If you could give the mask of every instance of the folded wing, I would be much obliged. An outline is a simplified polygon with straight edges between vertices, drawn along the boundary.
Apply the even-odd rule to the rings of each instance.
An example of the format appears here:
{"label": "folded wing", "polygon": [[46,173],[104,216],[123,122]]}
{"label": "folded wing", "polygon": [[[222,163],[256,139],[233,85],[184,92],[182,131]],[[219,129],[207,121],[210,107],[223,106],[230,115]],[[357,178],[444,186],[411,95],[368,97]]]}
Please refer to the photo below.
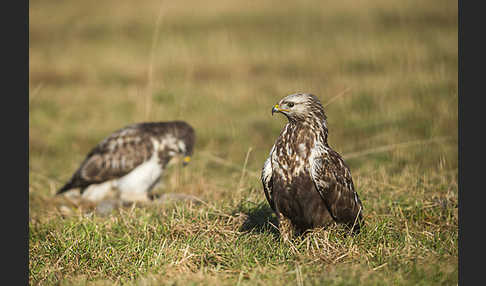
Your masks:
{"label": "folded wing", "polygon": [[340,155],[334,151],[330,149],[314,157],[311,161],[311,176],[316,188],[327,206],[334,220],[339,223],[343,223],[357,230],[362,222],[362,204],[355,189],[349,169],[345,164]]}
{"label": "folded wing", "polygon": [[116,132],[105,139],[92,149],[70,180],[57,192],[58,194],[73,188],[83,188],[94,183],[100,183],[109,180],[121,177],[127,174],[139,165],[150,158],[155,150],[152,141],[149,136],[135,128],[129,127]]}

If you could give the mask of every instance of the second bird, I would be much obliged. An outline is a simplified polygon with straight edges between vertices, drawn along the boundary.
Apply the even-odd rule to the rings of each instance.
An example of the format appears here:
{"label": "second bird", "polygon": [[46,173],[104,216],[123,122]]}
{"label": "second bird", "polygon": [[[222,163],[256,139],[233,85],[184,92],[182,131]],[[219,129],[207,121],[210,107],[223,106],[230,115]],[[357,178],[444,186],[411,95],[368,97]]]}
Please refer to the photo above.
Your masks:
{"label": "second bird", "polygon": [[58,190],[57,194],[63,193],[71,189],[78,188],[85,199],[92,201],[100,201],[113,189],[117,190],[121,199],[125,201],[143,201],[148,199],[149,193],[160,180],[164,170],[171,159],[175,156],[183,156],[183,165],[188,164],[192,155],[195,141],[195,133],[193,128],[184,121],[172,121],[170,122],[148,122],[133,124],[116,131],[103,140],[90,151],[78,169],[64,186]]}

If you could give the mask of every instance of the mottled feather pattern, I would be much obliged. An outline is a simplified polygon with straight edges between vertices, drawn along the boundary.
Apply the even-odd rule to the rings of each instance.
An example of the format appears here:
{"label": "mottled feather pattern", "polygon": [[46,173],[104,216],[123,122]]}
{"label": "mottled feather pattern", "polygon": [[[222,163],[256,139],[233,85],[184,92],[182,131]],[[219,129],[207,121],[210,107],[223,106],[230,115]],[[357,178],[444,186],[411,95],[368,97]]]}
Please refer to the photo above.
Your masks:
{"label": "mottled feather pattern", "polygon": [[[310,228],[327,226],[331,221],[353,226],[356,221],[360,223],[362,219],[362,205],[354,188],[350,170],[339,154],[330,147],[327,142],[328,132],[324,110],[320,102],[316,96],[309,94],[294,94],[286,97],[277,104],[272,112],[276,110],[286,116],[288,120],[278,137],[262,170],[262,181],[266,198],[278,217],[288,218],[294,226],[297,232],[301,233]],[[360,228],[356,225],[355,230]]]}
{"label": "mottled feather pattern", "polygon": [[301,128],[302,126],[291,124],[287,124],[284,128],[276,142],[274,150],[272,154],[272,164],[276,164],[278,166],[276,169],[280,176],[284,176],[285,180],[291,183],[293,178],[299,175],[300,173],[308,171],[307,167],[310,156],[310,151],[313,145],[312,143],[315,136],[313,133],[309,132],[307,128]]}
{"label": "mottled feather pattern", "polygon": [[99,182],[123,176],[140,164],[151,157],[154,150],[153,141],[145,134],[141,134],[135,129],[131,130],[124,130],[114,134],[102,142],[88,155],[86,160],[82,165],[80,169],[80,176],[83,180]]}
{"label": "mottled feather pattern", "polygon": [[325,153],[313,161],[311,171],[311,175],[319,193],[326,203],[334,220],[341,223],[354,224],[355,220],[359,222],[362,218],[362,204],[355,189],[349,168],[346,165],[339,154],[332,149],[328,149]]}

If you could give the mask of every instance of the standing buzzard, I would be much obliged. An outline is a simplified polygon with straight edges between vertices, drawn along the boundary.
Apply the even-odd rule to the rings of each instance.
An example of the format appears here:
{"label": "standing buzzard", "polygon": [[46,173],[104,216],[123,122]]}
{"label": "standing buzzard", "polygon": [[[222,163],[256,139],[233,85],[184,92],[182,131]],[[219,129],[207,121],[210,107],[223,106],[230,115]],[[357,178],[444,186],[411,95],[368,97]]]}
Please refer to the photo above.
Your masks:
{"label": "standing buzzard", "polygon": [[188,164],[192,154],[195,141],[195,133],[193,128],[184,121],[174,121],[170,122],[150,122],[133,124],[116,131],[103,140],[90,151],[78,169],[64,186],[58,190],[57,195],[77,187],[85,199],[93,201],[100,201],[113,188],[119,191],[120,199],[130,201],[148,199],[148,194],[159,181],[166,166],[174,155],[184,155],[183,166]]}
{"label": "standing buzzard", "polygon": [[332,149],[327,142],[328,132],[324,110],[318,98],[311,94],[294,94],[284,97],[272,110],[272,115],[276,112],[284,114],[288,120],[271,150],[268,158],[264,164],[261,177],[266,198],[279,219],[279,229],[284,236],[303,233],[307,230],[318,227],[325,227],[333,222],[342,223],[358,232],[362,219],[362,204],[354,188],[350,171],[339,154]]}

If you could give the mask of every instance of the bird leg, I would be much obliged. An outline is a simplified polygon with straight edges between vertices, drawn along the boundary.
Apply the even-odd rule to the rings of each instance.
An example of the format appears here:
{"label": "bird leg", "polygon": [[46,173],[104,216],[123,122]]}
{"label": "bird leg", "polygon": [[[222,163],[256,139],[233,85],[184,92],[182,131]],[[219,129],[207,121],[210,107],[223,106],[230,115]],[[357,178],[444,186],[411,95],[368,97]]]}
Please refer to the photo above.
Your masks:
{"label": "bird leg", "polygon": [[298,253],[298,250],[292,241],[296,234],[296,229],[295,227],[289,218],[285,217],[282,213],[279,213],[279,229],[281,238],[286,245],[287,243],[293,253],[296,254]]}
{"label": "bird leg", "polygon": [[292,223],[289,218],[285,217],[282,213],[279,213],[279,231],[283,241],[288,241],[292,239],[293,239],[295,231],[294,227]]}

